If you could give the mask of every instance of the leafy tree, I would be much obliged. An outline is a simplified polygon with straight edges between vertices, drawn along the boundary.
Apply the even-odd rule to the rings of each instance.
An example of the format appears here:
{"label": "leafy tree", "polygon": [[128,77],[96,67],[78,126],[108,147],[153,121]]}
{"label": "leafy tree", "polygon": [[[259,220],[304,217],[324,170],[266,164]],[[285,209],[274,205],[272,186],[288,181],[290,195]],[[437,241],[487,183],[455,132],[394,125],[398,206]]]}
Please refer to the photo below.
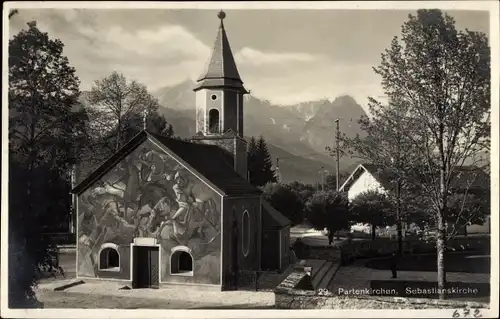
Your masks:
{"label": "leafy tree", "polygon": [[411,175],[418,177],[418,183],[422,188],[422,194],[427,198],[437,230],[436,242],[437,250],[438,284],[441,299],[445,298],[444,287],[446,282],[445,263],[446,231],[445,225],[448,218],[448,199],[451,190],[450,186],[456,170],[463,166],[464,162],[488,147],[490,143],[490,48],[485,34],[466,30],[461,32],[456,29],[454,19],[438,10],[419,10],[416,16],[409,14],[409,20],[403,25],[401,39],[394,38],[389,49],[382,55],[382,62],[374,71],[382,77],[382,85],[392,107],[400,109],[405,116],[393,124],[396,130],[410,142],[408,147],[415,156],[410,157],[414,170]]}
{"label": "leafy tree", "polygon": [[142,124],[142,117],[145,110],[150,114],[154,114],[159,107],[158,100],[150,94],[145,86],[135,81],[129,81],[121,74],[117,72],[113,72],[108,76],[100,80],[96,81],[86,98],[90,105],[88,112],[96,132],[104,132],[97,137],[106,136],[107,147],[114,152],[118,150],[123,144],[127,142],[127,135],[125,131],[130,128],[130,123],[136,121],[140,118]]}
{"label": "leafy tree", "polygon": [[396,218],[393,206],[385,194],[375,191],[367,191],[356,196],[350,204],[350,208],[353,222],[370,224],[372,228],[372,239],[374,240],[376,236],[376,227],[387,226],[393,226],[396,222]]}
{"label": "leafy tree", "polygon": [[8,16],[9,21],[13,16],[18,14],[19,13],[18,9],[12,9],[14,10],[10,10]]}
{"label": "leafy tree", "polygon": [[[83,141],[79,155],[78,167],[76,169],[79,182],[94,170],[114,153],[113,146],[116,145],[116,135],[112,132],[100,135],[84,134],[83,131],[82,136]],[[147,116],[147,129],[149,132],[168,137],[173,137],[174,132],[171,124],[168,124],[167,120],[156,112]],[[127,142],[142,130],[144,126],[143,117],[138,114],[132,114],[127,120],[123,122],[122,131],[123,142]],[[87,130],[92,130],[92,123],[87,122]]]}
{"label": "leafy tree", "polygon": [[406,213],[404,216],[404,219],[407,224],[414,224],[422,230],[425,229],[429,229],[435,226],[432,220],[432,212],[430,208],[431,206],[428,202],[427,197],[419,192],[415,192],[412,196],[408,196],[406,197],[403,205]]}
{"label": "leafy tree", "polygon": [[249,144],[248,151],[248,156],[250,176],[250,182],[254,185],[259,186],[263,186],[268,183],[272,183],[277,181],[275,174],[272,168],[272,159],[269,153],[265,139],[261,136],[255,143],[255,148],[253,145],[252,139]]}
{"label": "leafy tree", "polygon": [[[450,193],[447,199],[447,228],[446,239],[449,240],[460,234],[466,234],[466,226],[474,224],[481,225],[485,222],[490,209],[490,191],[488,185],[488,181],[484,181],[484,184],[479,187],[471,187],[476,178],[476,174],[469,174],[467,180],[463,181],[461,187],[451,189]],[[419,228],[423,229],[436,230],[436,226],[435,212],[430,198],[423,193],[416,192],[413,196],[407,198],[405,205],[409,212],[407,219],[407,223],[415,223]],[[471,170],[468,166],[464,171]],[[461,177],[455,177],[455,180]]]}
{"label": "leafy tree", "polygon": [[298,181],[295,181],[285,185],[291,191],[301,200],[302,207],[305,207],[305,205],[307,201],[314,193],[317,190],[314,185],[309,184],[305,184]]}
{"label": "leafy tree", "polygon": [[388,199],[394,204],[396,216],[396,224],[398,232],[398,253],[402,254],[402,222],[403,216],[409,217],[410,209],[404,205],[415,193],[415,185],[412,179],[408,178],[409,172],[413,170],[415,163],[415,155],[411,146],[411,142],[395,123],[403,120],[407,115],[407,110],[394,104],[394,100],[389,100],[389,105],[383,107],[380,102],[370,98],[368,104],[371,116],[362,116],[359,121],[360,127],[365,134],[350,138],[343,134],[340,138],[347,153],[354,157],[362,159],[368,164],[372,164],[377,170],[376,174],[383,177]]}
{"label": "leafy tree", "polygon": [[[325,185],[325,190],[336,191],[336,175],[334,174],[327,174],[325,177],[324,181]],[[344,172],[340,172],[339,177],[339,187],[342,186],[343,182],[349,177],[350,173]]]}
{"label": "leafy tree", "polygon": [[[146,120],[146,125],[147,131],[156,134],[168,137],[173,137],[173,127],[167,121],[164,117],[160,115],[156,112],[147,115]],[[137,114],[132,114],[123,124],[123,137],[125,142],[129,141],[132,137],[139,133],[144,127],[144,119],[143,115]],[[117,138],[114,134],[109,138]]]}
{"label": "leafy tree", "polygon": [[36,305],[36,298],[33,289],[40,278],[40,268],[56,271],[58,267],[57,246],[41,233],[52,223],[59,223],[61,220],[53,220],[50,216],[68,214],[69,194],[60,190],[68,189],[68,172],[75,159],[79,131],[83,130],[84,118],[81,112],[74,108],[79,95],[79,81],[63,52],[64,45],[59,39],[49,39],[48,34],[40,31],[34,22],[28,22],[28,28],[21,31],[9,41],[9,173],[10,177],[9,190],[9,304],[13,307],[25,307]]}
{"label": "leafy tree", "polygon": [[448,240],[463,230],[466,235],[467,228],[466,227],[473,224],[482,225],[486,221],[486,217],[490,211],[490,192],[484,192],[480,193],[470,192],[471,193],[455,194],[450,195],[448,199],[448,209],[447,220],[452,225],[448,236]]}
{"label": "leafy tree", "polygon": [[313,227],[318,230],[322,230],[326,228],[329,232],[331,242],[333,234],[341,230],[345,230],[349,228],[351,219],[349,208],[349,203],[346,193],[327,191],[326,192],[318,191],[313,194],[311,198],[307,201],[305,209],[307,222]]}
{"label": "leafy tree", "polygon": [[304,218],[304,207],[302,202],[300,198],[288,187],[284,185],[277,183],[267,183],[262,189],[265,199],[277,210],[291,221],[292,225],[296,225],[301,223]]}
{"label": "leafy tree", "polygon": [[[490,195],[489,180],[483,180],[479,183],[476,179],[485,173],[478,174],[481,169],[476,167],[465,167],[456,175],[454,184],[447,199],[447,213],[446,217],[447,224],[446,239],[449,240],[460,234],[466,234],[466,227],[473,224],[480,225],[484,224],[490,211]],[[427,196],[419,196],[412,205],[416,212],[411,215],[415,216],[415,222],[432,230],[436,230],[435,214],[432,204]],[[469,173],[465,176],[461,175],[465,172]],[[456,182],[459,178],[461,182]]]}

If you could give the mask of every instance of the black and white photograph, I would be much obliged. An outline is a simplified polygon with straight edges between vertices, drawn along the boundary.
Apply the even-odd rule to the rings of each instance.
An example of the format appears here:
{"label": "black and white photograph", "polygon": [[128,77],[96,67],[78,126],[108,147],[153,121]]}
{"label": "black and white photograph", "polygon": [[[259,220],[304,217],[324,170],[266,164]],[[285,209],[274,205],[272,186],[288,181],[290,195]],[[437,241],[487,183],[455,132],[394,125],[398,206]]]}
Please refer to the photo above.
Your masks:
{"label": "black and white photograph", "polygon": [[259,1],[235,2],[63,1],[5,2],[3,12],[1,252],[1,318],[265,318],[341,317],[362,318],[407,317],[498,318],[499,104],[499,4],[495,1],[315,1],[299,2]]}

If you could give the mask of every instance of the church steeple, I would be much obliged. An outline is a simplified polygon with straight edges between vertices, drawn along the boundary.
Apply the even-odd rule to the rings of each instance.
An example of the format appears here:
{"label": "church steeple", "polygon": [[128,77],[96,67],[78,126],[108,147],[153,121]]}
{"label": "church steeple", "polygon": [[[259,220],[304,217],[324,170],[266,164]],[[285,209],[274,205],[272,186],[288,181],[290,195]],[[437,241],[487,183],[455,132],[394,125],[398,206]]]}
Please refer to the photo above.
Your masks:
{"label": "church steeple", "polygon": [[245,89],[237,68],[231,48],[228,40],[223,21],[226,16],[225,12],[221,10],[218,14],[220,21],[218,32],[215,43],[212,50],[212,54],[204,71],[197,81],[197,85],[194,91],[197,91],[203,88],[207,88],[226,87],[240,90],[244,93],[247,93]]}
{"label": "church steeple", "polygon": [[243,96],[248,93],[244,87],[238,71],[236,65],[225,30],[223,20],[227,15],[221,10],[218,14],[220,25],[212,53],[205,70],[200,77],[194,90],[196,95],[196,129],[197,135],[194,139],[205,143],[217,145],[225,149],[234,156],[234,168],[243,178],[247,178],[247,165],[246,142],[244,138],[244,127]]}

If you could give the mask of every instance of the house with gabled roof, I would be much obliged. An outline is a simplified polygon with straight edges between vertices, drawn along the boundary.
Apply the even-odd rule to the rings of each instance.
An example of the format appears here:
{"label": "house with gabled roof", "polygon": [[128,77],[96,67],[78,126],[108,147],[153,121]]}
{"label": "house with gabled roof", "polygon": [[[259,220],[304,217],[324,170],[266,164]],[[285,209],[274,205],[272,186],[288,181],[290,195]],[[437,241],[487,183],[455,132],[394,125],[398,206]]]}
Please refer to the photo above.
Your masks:
{"label": "house with gabled roof", "polygon": [[[363,163],[358,165],[355,169],[341,186],[339,190],[343,192],[347,192],[350,202],[360,194],[369,191],[374,191],[383,193],[392,192],[395,186],[394,179],[389,171],[382,166],[368,163]],[[449,188],[455,192],[481,192],[489,190],[490,180],[489,175],[477,166],[465,165],[458,168],[457,167]],[[490,229],[489,217],[483,225],[471,225],[467,227],[467,233],[489,233]]]}
{"label": "house with gabled roof", "polygon": [[[382,166],[368,163],[363,163],[358,165],[341,186],[339,191],[347,192],[350,200],[354,199],[360,193],[373,190],[383,192],[392,191],[394,188],[394,178],[390,172]],[[478,167],[469,165],[465,165],[454,170],[456,170],[451,181],[450,187],[453,191],[462,192],[466,190],[470,192],[479,191],[483,191],[489,188],[490,181],[488,174]]]}
{"label": "house with gabled roof", "polygon": [[364,192],[371,191],[376,191],[384,193],[390,188],[390,180],[387,174],[383,174],[383,169],[379,166],[371,164],[367,164],[359,164],[340,187],[339,190],[342,192],[347,192],[349,200],[353,200],[358,195]]}
{"label": "house with gabled roof", "polygon": [[236,67],[223,24],[225,14],[221,11],[219,29],[213,51],[206,69],[194,89],[196,96],[196,129],[198,134],[188,141],[155,135],[145,130],[136,135],[119,150],[78,184],[72,191],[76,197],[77,233],[77,277],[86,279],[119,280],[131,284],[133,288],[154,287],[175,284],[216,286],[223,290],[238,287],[241,273],[264,271],[281,272],[289,266],[290,256],[289,238],[290,221],[264,200],[261,191],[248,182],[246,144],[243,138],[243,95],[247,93]]}

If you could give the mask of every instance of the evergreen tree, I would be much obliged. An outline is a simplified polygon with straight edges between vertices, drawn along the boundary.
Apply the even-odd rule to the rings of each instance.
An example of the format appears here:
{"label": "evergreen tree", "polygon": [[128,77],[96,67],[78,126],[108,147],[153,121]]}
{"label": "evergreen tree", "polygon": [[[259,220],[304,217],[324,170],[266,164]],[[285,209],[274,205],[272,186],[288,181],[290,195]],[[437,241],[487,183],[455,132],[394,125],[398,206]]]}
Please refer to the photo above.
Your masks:
{"label": "evergreen tree", "polygon": [[167,125],[169,126],[164,126],[166,127],[162,130],[161,135],[169,137],[173,137],[174,135],[174,130],[172,125],[170,124]]}
{"label": "evergreen tree", "polygon": [[272,159],[267,147],[267,143],[262,135],[258,140],[256,145],[255,160],[255,165],[253,173],[252,184],[259,186],[263,186],[268,183],[277,181],[274,170],[272,168]]}
{"label": "evergreen tree", "polygon": [[255,137],[252,136],[249,143],[248,142],[247,153],[247,167],[250,177],[250,182],[255,185],[254,180],[258,175],[256,172],[256,158],[257,146]]}

